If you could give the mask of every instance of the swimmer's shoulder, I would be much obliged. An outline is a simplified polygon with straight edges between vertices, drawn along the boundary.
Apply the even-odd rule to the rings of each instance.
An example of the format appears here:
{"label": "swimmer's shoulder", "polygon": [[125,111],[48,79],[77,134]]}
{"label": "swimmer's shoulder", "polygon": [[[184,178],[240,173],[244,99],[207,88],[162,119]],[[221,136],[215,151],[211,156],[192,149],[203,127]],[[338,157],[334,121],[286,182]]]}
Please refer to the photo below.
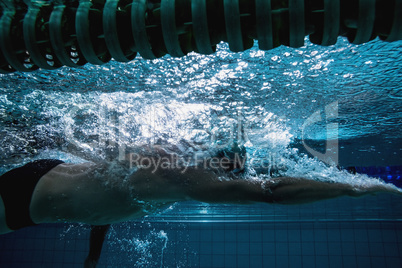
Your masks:
{"label": "swimmer's shoulder", "polygon": [[63,163],[57,166],[45,175],[54,179],[69,179],[73,178],[78,179],[99,179],[103,180],[111,177],[115,178],[122,177],[126,176],[127,170],[114,163],[110,163],[105,161],[99,162],[93,162],[71,163]]}
{"label": "swimmer's shoulder", "polygon": [[80,163],[62,163],[58,165],[51,170],[44,176],[53,178],[67,177],[88,176],[98,170],[100,170],[104,169],[104,165],[99,163],[89,162],[84,162]]}

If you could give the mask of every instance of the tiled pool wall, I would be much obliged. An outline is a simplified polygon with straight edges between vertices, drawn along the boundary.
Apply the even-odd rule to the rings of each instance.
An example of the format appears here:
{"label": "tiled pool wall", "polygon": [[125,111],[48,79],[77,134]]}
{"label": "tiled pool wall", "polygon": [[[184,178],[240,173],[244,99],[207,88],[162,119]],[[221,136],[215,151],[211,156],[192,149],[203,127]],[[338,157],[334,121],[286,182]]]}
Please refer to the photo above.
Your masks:
{"label": "tiled pool wall", "polygon": [[[365,268],[372,267],[391,268],[402,267],[402,222],[365,222],[306,222],[302,223],[288,222],[266,223],[188,223],[178,224],[154,223],[142,223],[130,224],[131,228],[127,232],[128,224],[114,225],[111,236],[107,238],[98,267],[269,267],[360,267]],[[89,229],[81,230],[77,225],[67,232],[69,226],[47,225],[35,228],[27,228],[19,233],[11,234],[1,238],[0,245],[1,254],[0,267],[82,267],[88,248]],[[165,233],[164,237],[159,236],[161,231]]]}
{"label": "tiled pool wall", "polygon": [[[179,211],[185,214],[186,206],[177,208],[171,212],[172,217],[149,217],[142,221],[113,225],[105,243],[98,267],[202,267],[206,268],[221,267],[287,267],[292,268],[307,267],[393,268],[402,267],[402,221],[399,221],[401,198],[392,196],[377,196],[360,199],[342,198],[307,205],[293,206],[266,206],[258,207],[238,206],[222,209],[222,215],[217,215],[213,207],[209,207],[209,214],[199,217],[195,220],[190,216],[198,213],[189,211],[198,208],[189,204],[187,216],[181,216],[172,221]],[[89,225],[54,224],[26,228],[0,237],[0,267],[82,267],[88,250]],[[258,216],[257,212],[266,214]]]}

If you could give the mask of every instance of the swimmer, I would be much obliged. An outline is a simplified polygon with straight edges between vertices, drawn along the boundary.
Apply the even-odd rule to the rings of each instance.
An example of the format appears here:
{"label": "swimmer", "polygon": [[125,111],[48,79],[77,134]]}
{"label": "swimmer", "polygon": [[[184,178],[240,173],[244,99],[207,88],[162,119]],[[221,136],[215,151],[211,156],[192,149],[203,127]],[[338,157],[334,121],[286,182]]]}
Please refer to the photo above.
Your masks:
{"label": "swimmer", "polygon": [[302,178],[280,177],[269,179],[233,179],[230,174],[236,165],[224,156],[222,152],[220,166],[207,167],[203,165],[188,167],[184,170],[176,166],[162,165],[158,168],[152,166],[140,167],[134,172],[123,174],[124,168],[110,164],[89,162],[74,164],[52,159],[35,161],[5,173],[0,178],[0,235],[25,227],[43,223],[76,222],[92,225],[89,254],[85,262],[85,267],[95,267],[99,258],[104,238],[111,224],[138,219],[174,202],[193,200],[209,203],[236,204],[248,204],[258,202],[284,204],[300,204],[344,196],[358,197],[369,194],[384,193],[402,194],[396,187],[385,184],[374,186],[354,186],[346,184],[317,181]]}

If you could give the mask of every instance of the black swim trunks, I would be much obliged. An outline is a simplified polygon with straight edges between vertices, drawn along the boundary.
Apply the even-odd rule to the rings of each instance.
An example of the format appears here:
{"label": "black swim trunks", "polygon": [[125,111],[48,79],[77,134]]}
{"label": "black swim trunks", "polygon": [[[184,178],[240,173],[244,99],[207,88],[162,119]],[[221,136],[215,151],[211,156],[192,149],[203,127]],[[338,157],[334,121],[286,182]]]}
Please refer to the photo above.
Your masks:
{"label": "black swim trunks", "polygon": [[2,198],[5,206],[6,222],[8,226],[11,230],[16,230],[25,227],[35,225],[31,218],[29,209],[33,192],[40,178],[58,165],[65,162],[60,160],[48,159],[41,160],[37,160],[20,167],[7,172],[0,177],[0,195]]}

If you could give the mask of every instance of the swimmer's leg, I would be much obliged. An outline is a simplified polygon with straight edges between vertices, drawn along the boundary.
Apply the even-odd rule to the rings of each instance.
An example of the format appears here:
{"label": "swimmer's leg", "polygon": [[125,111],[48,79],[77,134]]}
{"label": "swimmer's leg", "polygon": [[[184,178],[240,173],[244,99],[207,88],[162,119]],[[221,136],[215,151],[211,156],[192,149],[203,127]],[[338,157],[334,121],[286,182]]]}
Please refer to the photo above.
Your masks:
{"label": "swimmer's leg", "polygon": [[85,261],[85,263],[84,267],[87,268],[96,267],[97,264],[100,257],[103,244],[106,234],[108,231],[110,227],[110,225],[104,225],[102,226],[91,226],[90,243],[90,248],[89,253]]}

